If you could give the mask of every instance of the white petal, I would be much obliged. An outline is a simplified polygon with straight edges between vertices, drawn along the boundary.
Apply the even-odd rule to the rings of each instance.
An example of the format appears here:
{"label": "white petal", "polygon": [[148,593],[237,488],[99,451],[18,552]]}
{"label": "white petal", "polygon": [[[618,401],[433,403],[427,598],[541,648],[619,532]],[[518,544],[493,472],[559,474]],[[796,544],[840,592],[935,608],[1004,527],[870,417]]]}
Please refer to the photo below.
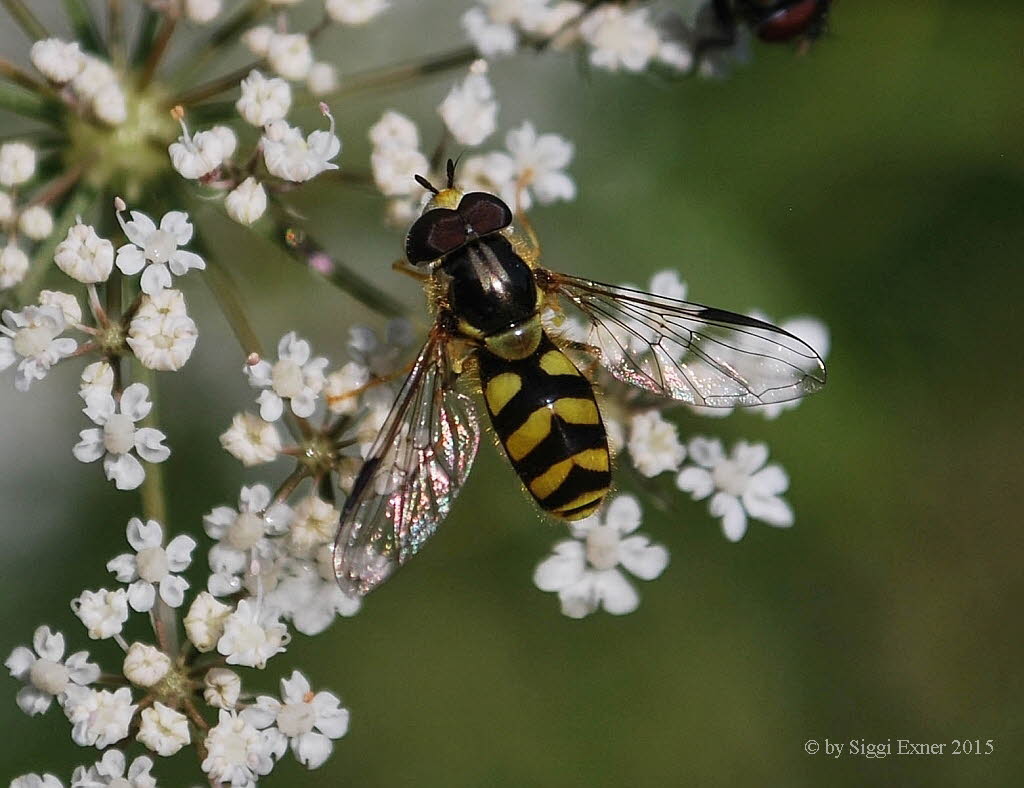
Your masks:
{"label": "white petal", "polygon": [[794,519],[794,514],[790,506],[783,498],[772,495],[764,495],[755,490],[750,490],[743,497],[743,505],[750,516],[775,527],[787,527],[792,526]]}
{"label": "white petal", "polygon": [[344,736],[348,729],[350,715],[347,709],[341,707],[339,699],[330,692],[319,692],[314,696],[313,703],[316,713],[315,727],[325,735],[332,739],[336,739]]}
{"label": "white petal", "polygon": [[690,492],[694,500],[701,500],[711,494],[715,486],[711,473],[704,469],[694,466],[687,466],[679,473],[676,480],[677,487],[682,491]]}
{"label": "white petal", "polygon": [[750,481],[749,489],[761,495],[775,495],[785,492],[789,485],[789,479],[784,469],[776,463],[766,467],[754,474]]}
{"label": "white petal", "polygon": [[189,269],[205,270],[206,264],[202,257],[195,253],[183,250],[179,250],[171,256],[169,263],[170,271],[176,275],[184,275]]}
{"label": "white petal", "polygon": [[557,544],[554,548],[554,554],[540,563],[535,570],[533,578],[534,583],[541,591],[557,591],[567,588],[580,580],[584,573],[586,563],[584,548],[580,542],[568,540]]}
{"label": "white petal", "polygon": [[261,360],[255,365],[251,366],[247,365],[243,365],[243,371],[252,387],[263,388],[270,386],[272,383],[272,366],[266,361]]}
{"label": "white petal", "polygon": [[107,562],[106,566],[107,570],[115,574],[116,579],[120,582],[125,583],[129,583],[137,579],[136,560],[135,554],[122,554]]}
{"label": "white petal", "polygon": [[125,233],[129,240],[141,247],[144,247],[152,233],[157,229],[156,225],[149,216],[143,213],[134,210],[130,212],[131,219],[125,223],[124,229]]}
{"label": "white petal", "polygon": [[18,646],[11,653],[5,662],[5,666],[9,669],[11,676],[19,680],[26,680],[31,667],[37,659],[36,655],[28,648],[24,646]]}
{"label": "white petal", "polygon": [[621,494],[612,501],[607,510],[604,519],[606,524],[615,528],[621,534],[631,533],[637,529],[641,522],[641,509],[638,501],[635,496],[627,494]]}
{"label": "white petal", "polygon": [[283,401],[280,396],[268,389],[263,391],[257,399],[260,406],[260,415],[263,420],[269,422],[273,422],[279,419],[283,412]]}
{"label": "white petal", "polygon": [[70,679],[77,684],[82,685],[87,685],[97,681],[101,673],[99,666],[88,661],[88,652],[84,651],[79,651],[69,656],[65,663],[65,667],[68,669]]}
{"label": "white petal", "polygon": [[594,573],[586,573],[579,581],[570,586],[558,592],[562,613],[568,617],[576,619],[582,618],[596,611],[599,603],[594,584]]}
{"label": "white petal", "polygon": [[125,388],[120,401],[121,413],[127,416],[134,422],[141,420],[152,410],[152,404],[148,398],[148,388],[144,384],[134,383]]}
{"label": "white petal", "polygon": [[140,282],[142,291],[148,295],[153,296],[158,294],[161,290],[169,288],[172,283],[171,275],[166,264],[161,263],[159,264],[150,264],[143,273]]}
{"label": "white petal", "polygon": [[17,694],[16,701],[19,708],[26,714],[33,716],[41,714],[46,712],[50,706],[53,700],[53,696],[38,689],[30,684],[21,688]]}
{"label": "white petal", "polygon": [[168,575],[161,580],[159,584],[159,590],[160,598],[169,606],[173,608],[179,608],[183,602],[185,589],[186,591],[189,586],[188,582],[183,578],[177,575]]}
{"label": "white petal", "polygon": [[712,439],[701,437],[695,437],[690,442],[688,448],[691,459],[699,465],[706,468],[712,468],[720,462],[725,456],[721,441],[717,439]]}
{"label": "white petal", "polygon": [[80,436],[81,439],[72,449],[73,456],[78,460],[86,463],[95,461],[104,455],[105,451],[102,430],[93,428],[81,431]]}
{"label": "white petal", "polygon": [[667,549],[660,545],[650,545],[648,537],[638,535],[626,538],[619,544],[619,561],[621,565],[633,574],[643,580],[651,580],[658,577],[665,569],[669,561],[669,554]]}
{"label": "white petal", "polygon": [[137,489],[145,479],[145,472],[140,462],[131,453],[117,456],[107,455],[104,459],[104,470],[107,478],[115,482],[116,489],[125,490]]}
{"label": "white petal", "polygon": [[311,732],[302,735],[292,740],[292,750],[297,760],[310,769],[316,769],[323,765],[331,753],[333,745],[330,739],[319,733]]}
{"label": "white petal", "polygon": [[766,443],[756,443],[752,444],[745,441],[740,441],[734,446],[732,454],[735,461],[740,469],[747,474],[754,474],[767,460],[769,452]]}
{"label": "white petal", "polygon": [[139,579],[128,587],[128,601],[130,606],[135,610],[139,612],[147,612],[152,609],[155,603],[156,593],[153,584]]}
{"label": "white petal", "polygon": [[209,536],[214,539],[218,539],[222,538],[228,527],[232,525],[237,515],[235,510],[225,506],[216,507],[203,517],[204,529]]}
{"label": "white petal", "polygon": [[33,646],[37,654],[42,658],[54,661],[60,661],[64,653],[65,645],[64,636],[60,633],[54,633],[48,626],[41,626],[35,631],[33,639]]}
{"label": "white petal", "polygon": [[117,250],[116,263],[117,267],[123,274],[131,276],[140,272],[146,266],[146,259],[142,250],[133,244],[128,243],[122,246]]}
{"label": "white petal", "polygon": [[627,614],[634,611],[639,605],[639,596],[634,588],[616,568],[597,573],[594,582],[594,587],[604,609],[611,614],[618,615]]}
{"label": "white petal", "polygon": [[185,570],[191,563],[191,554],[197,543],[191,536],[182,534],[173,538],[168,544],[165,550],[168,561],[168,567],[171,572],[180,572]]}
{"label": "white petal", "polygon": [[157,463],[165,461],[170,455],[170,449],[161,443],[167,438],[162,432],[154,428],[147,427],[136,430],[135,437],[135,448],[139,455],[148,462]]}
{"label": "white petal", "polygon": [[746,515],[739,500],[734,496],[719,492],[712,497],[709,503],[709,510],[712,516],[722,518],[722,529],[726,538],[733,542],[739,541],[745,533],[747,528]]}
{"label": "white petal", "polygon": [[268,728],[274,724],[282,705],[279,701],[270,696],[258,696],[255,704],[245,709],[241,715],[249,724],[258,729]]}
{"label": "white petal", "polygon": [[299,670],[294,670],[289,678],[284,678],[280,679],[281,695],[282,699],[286,702],[298,702],[310,691],[311,687],[305,676]]}
{"label": "white petal", "polygon": [[168,232],[173,235],[178,246],[182,246],[188,243],[192,236],[193,232],[193,226],[188,220],[188,214],[181,211],[170,211],[163,216],[160,223],[160,229]]}
{"label": "white petal", "polygon": [[150,520],[143,522],[140,518],[134,517],[129,520],[126,531],[129,544],[136,551],[160,546],[163,539],[163,528],[156,520]]}
{"label": "white petal", "polygon": [[266,508],[271,500],[271,491],[266,485],[260,484],[256,484],[249,487],[242,487],[239,498],[240,504],[240,511],[251,512],[259,512]]}
{"label": "white petal", "polygon": [[237,593],[241,588],[241,577],[228,573],[220,572],[216,572],[210,575],[207,585],[208,590],[213,596],[220,597],[228,596]]}
{"label": "white petal", "polygon": [[304,387],[299,396],[291,399],[291,408],[293,413],[300,418],[307,418],[314,413],[316,400],[316,396],[309,387]]}

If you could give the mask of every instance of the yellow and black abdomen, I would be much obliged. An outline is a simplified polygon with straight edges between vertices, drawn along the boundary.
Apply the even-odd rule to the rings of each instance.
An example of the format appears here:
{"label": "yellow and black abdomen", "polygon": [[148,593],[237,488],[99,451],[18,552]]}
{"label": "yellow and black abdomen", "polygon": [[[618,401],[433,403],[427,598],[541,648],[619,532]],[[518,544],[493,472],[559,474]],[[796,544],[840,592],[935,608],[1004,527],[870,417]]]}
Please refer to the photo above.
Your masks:
{"label": "yellow and black abdomen", "polygon": [[574,520],[589,516],[599,507],[610,487],[610,460],[606,432],[590,382],[578,371],[570,359],[558,349],[547,335],[543,334],[535,352],[523,359],[509,361],[483,349],[477,352],[484,399],[494,427],[513,466],[527,488],[543,509],[559,517]]}

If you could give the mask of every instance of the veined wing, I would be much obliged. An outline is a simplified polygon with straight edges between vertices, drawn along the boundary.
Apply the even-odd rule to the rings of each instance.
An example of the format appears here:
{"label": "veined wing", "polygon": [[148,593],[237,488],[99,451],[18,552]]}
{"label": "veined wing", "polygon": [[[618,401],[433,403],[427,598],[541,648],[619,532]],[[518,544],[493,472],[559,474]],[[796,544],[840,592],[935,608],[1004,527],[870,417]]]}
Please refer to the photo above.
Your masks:
{"label": "veined wing", "polygon": [[777,326],[751,317],[703,305],[654,295],[640,290],[596,282],[542,269],[538,274],[538,285],[563,297],[562,303],[583,317],[584,335],[571,337],[592,347],[601,364],[620,380],[656,394],[700,406],[719,407],[748,406],[788,401],[816,391],[826,384],[824,361],[806,343]]}
{"label": "veined wing", "polygon": [[343,509],[334,550],[334,572],[343,590],[352,595],[364,595],[388,578],[394,570],[415,555],[445,517],[469,473],[478,448],[479,430],[472,399],[455,389],[455,375],[448,364],[445,337],[435,330],[423,347],[359,473]]}

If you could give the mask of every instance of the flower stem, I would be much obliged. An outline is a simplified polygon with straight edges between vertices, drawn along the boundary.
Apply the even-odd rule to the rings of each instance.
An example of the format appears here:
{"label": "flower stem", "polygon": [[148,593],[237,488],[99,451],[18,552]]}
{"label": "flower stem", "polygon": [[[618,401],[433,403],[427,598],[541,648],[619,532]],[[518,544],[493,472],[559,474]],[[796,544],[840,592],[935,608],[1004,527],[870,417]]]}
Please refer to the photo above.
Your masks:
{"label": "flower stem", "polygon": [[[155,520],[166,525],[168,517],[163,469],[163,463],[148,463],[144,480],[140,489],[143,514],[145,518]],[[153,372],[139,365],[135,377],[138,381],[146,384],[149,390],[152,407],[144,422],[147,426],[158,423],[159,415],[158,393]]]}
{"label": "flower stem", "polygon": [[76,40],[88,51],[103,53],[107,50],[99,35],[91,10],[83,0],[64,0],[63,5],[75,35]]}
{"label": "flower stem", "polygon": [[108,48],[115,61],[123,63],[127,56],[125,48],[123,8],[121,0],[108,0],[107,5],[108,9],[107,40]]}
{"label": "flower stem", "polygon": [[21,87],[31,91],[41,96],[48,96],[53,94],[49,87],[29,74],[13,63],[5,58],[0,58],[0,75]]}
{"label": "flower stem", "polygon": [[145,62],[139,82],[139,87],[144,88],[150,83],[161,60],[166,51],[177,24],[177,16],[165,15]]}
{"label": "flower stem", "polygon": [[59,125],[59,115],[53,102],[46,99],[33,90],[31,91],[15,85],[0,83],[0,109],[1,109],[55,126]]}
{"label": "flower stem", "polygon": [[242,348],[246,357],[254,353],[262,357],[263,352],[261,343],[252,326],[243,307],[241,297],[234,279],[220,263],[206,257],[208,264],[204,278],[221,308]]}
{"label": "flower stem", "polygon": [[405,83],[467,65],[479,57],[476,47],[468,46],[435,56],[377,69],[373,69],[342,77],[341,84],[336,90],[326,96],[324,100],[329,102],[338,98],[369,90],[400,87]]}
{"label": "flower stem", "polygon": [[271,502],[268,507],[285,502],[301,481],[309,475],[305,467],[298,465],[282,483],[274,494]]}
{"label": "flower stem", "polygon": [[2,0],[3,4],[21,28],[33,41],[49,37],[49,33],[45,26],[40,22],[22,0]]}
{"label": "flower stem", "polygon": [[142,63],[150,50],[157,27],[161,18],[159,14],[148,5],[144,4],[141,10],[139,23],[132,55],[132,65],[138,65]]}
{"label": "flower stem", "polygon": [[247,76],[251,70],[258,68],[263,61],[256,61],[178,95],[173,98],[168,102],[168,106],[182,105],[188,107],[226,91],[237,87],[241,80]]}
{"label": "flower stem", "polygon": [[185,65],[174,74],[174,81],[180,84],[189,84],[209,60],[222,49],[225,43],[234,39],[268,9],[265,0],[251,0],[248,4],[238,8],[233,16],[224,22],[203,44],[191,57],[185,58]]}

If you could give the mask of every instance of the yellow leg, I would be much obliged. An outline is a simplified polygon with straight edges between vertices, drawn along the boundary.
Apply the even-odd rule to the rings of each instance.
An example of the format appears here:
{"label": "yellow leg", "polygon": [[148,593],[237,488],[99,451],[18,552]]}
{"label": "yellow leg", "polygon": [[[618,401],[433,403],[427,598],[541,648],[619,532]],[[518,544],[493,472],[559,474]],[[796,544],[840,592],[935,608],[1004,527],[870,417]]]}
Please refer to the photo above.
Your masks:
{"label": "yellow leg", "polygon": [[395,271],[408,276],[422,283],[427,282],[430,278],[429,274],[417,269],[402,258],[393,262],[391,267]]}

